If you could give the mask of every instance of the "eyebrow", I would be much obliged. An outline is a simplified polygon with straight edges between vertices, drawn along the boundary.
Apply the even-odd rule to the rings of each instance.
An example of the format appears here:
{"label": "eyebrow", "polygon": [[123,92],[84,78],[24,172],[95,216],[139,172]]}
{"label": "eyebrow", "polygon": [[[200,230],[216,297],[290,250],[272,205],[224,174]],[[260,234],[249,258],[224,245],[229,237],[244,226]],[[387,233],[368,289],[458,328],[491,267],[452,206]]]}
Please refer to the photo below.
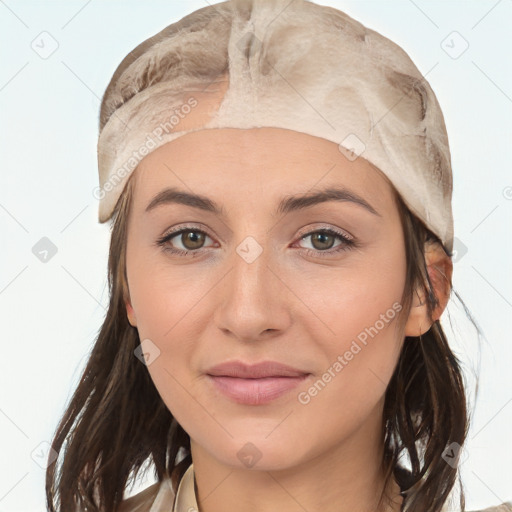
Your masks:
{"label": "eyebrow", "polygon": [[[287,214],[291,212],[303,210],[319,204],[332,201],[344,202],[348,202],[362,207],[374,215],[381,216],[375,208],[364,199],[352,191],[345,188],[329,187],[314,193],[284,197],[279,203],[274,214]],[[202,195],[189,193],[174,187],[170,187],[163,190],[156,195],[147,206],[145,211],[148,212],[159,206],[167,204],[180,204],[203,210],[220,216],[224,216],[224,210],[214,201],[207,197]]]}

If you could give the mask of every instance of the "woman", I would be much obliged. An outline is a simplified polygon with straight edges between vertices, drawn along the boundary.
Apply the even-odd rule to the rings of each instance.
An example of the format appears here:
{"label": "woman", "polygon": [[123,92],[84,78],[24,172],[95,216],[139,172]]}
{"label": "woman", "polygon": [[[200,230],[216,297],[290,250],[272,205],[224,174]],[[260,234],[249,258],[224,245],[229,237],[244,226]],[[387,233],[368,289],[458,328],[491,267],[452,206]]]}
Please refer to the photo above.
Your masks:
{"label": "woman", "polygon": [[[120,63],[102,99],[98,145],[100,221],[113,220],[109,265],[110,302],[108,313],[81,381],[58,428],[52,446],[58,452],[67,440],[59,473],[50,465],[46,478],[49,510],[218,512],[222,511],[448,511],[448,497],[458,477],[457,461],[469,427],[461,369],[449,346],[439,321],[451,293],[453,235],[451,166],[445,123],[433,91],[403,49],[339,11],[304,1],[236,1],[199,9],[138,46]],[[126,483],[147,463],[153,463],[158,483],[123,502]],[[462,492],[458,509],[465,510]]]}

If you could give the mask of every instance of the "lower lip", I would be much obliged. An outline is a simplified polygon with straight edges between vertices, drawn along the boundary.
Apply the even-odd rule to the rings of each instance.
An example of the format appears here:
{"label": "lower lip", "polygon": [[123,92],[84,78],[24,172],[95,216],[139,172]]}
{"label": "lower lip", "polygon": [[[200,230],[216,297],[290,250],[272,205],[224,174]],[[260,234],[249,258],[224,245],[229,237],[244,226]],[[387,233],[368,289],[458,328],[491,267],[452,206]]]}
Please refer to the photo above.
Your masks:
{"label": "lower lip", "polygon": [[308,375],[304,375],[299,377],[285,377],[247,378],[239,378],[223,376],[217,376],[207,375],[208,377],[221,392],[238,403],[249,405],[261,405],[272,401],[283,395],[296,387],[306,379]]}

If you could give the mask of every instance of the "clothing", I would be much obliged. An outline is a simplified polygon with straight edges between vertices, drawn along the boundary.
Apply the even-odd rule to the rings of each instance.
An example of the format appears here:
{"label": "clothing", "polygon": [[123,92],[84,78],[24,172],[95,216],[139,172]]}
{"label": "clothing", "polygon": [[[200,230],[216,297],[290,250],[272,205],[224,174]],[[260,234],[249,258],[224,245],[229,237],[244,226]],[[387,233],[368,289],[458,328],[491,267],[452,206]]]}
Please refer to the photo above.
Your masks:
{"label": "clothing", "polygon": [[[273,127],[301,132],[333,142],[350,162],[361,156],[382,172],[400,194],[407,206],[441,241],[450,253],[453,247],[454,231],[451,200],[453,184],[449,144],[443,115],[436,97],[427,80],[400,46],[337,9],[302,0],[233,0],[201,8],[169,26],[137,46],[116,69],[102,100],[98,146],[99,188],[93,192],[99,200],[99,221],[106,222],[113,214],[115,206],[129,177],[142,159],[159,147],[191,132],[204,129]],[[210,87],[221,74],[226,74],[229,87],[225,93]]]}
{"label": "clothing", "polygon": [[[191,464],[184,474],[179,484],[174,508],[171,508],[174,500],[174,493],[170,479],[165,479],[160,483],[156,483],[136,495],[131,497],[123,502],[119,512],[198,512],[198,507],[194,487],[194,477],[193,464]],[[512,502],[508,502],[496,507],[491,507],[477,512],[512,512]],[[446,505],[442,512],[452,512]]]}

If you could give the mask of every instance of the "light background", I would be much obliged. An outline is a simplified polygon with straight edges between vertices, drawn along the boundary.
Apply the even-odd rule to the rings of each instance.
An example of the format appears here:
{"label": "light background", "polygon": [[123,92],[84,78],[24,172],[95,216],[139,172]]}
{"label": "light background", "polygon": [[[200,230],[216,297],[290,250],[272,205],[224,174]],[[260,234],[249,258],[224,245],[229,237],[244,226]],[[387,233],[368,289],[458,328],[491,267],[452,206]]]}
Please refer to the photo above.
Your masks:
{"label": "light background", "polygon": [[[44,454],[64,407],[76,385],[101,324],[107,303],[106,269],[109,227],[97,223],[97,201],[91,193],[97,185],[96,148],[100,99],[117,65],[136,45],[193,10],[206,6],[208,1],[51,1],[39,2],[0,0],[0,105],[1,110],[0,235],[1,239],[0,296],[3,356],[0,360],[0,512],[44,511]],[[478,321],[486,337],[481,346],[457,302],[451,302],[448,309],[456,327],[455,334],[448,328],[451,343],[464,365],[471,390],[481,356],[480,392],[461,466],[469,511],[512,499],[512,347],[510,334],[512,325],[511,225],[512,215],[512,90],[511,43],[512,0],[446,0],[326,1],[322,3],[336,7],[403,46],[435,90],[445,116],[451,146],[454,181],[453,203],[457,254],[454,269],[454,286]],[[43,236],[49,238],[58,251],[43,263],[32,250]],[[47,58],[42,58],[31,46],[50,49],[54,37],[59,48]],[[450,320],[445,312],[442,325],[449,328]],[[467,40],[469,47],[459,56]]]}

